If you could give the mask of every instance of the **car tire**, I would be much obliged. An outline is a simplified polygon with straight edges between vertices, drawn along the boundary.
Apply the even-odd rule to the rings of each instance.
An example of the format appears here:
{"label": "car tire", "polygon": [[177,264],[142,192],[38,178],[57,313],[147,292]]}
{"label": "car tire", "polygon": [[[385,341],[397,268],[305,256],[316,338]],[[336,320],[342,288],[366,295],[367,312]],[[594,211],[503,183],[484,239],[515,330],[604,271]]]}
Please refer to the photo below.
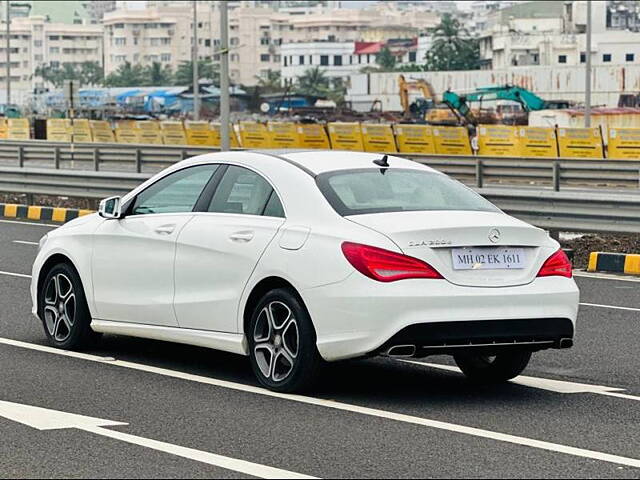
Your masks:
{"label": "car tire", "polygon": [[80,277],[74,268],[66,263],[61,263],[54,266],[46,275],[38,295],[39,317],[42,321],[47,338],[50,344],[57,348],[72,350],[79,350],[92,346],[101,336],[90,328],[91,317]]}
{"label": "car tire", "polygon": [[453,356],[456,363],[468,379],[476,383],[502,383],[514,378],[522,373],[529,363],[532,353],[527,351],[517,351],[519,352],[503,353],[493,356],[489,356],[473,353],[458,354]]}
{"label": "car tire", "polygon": [[262,386],[274,391],[285,393],[302,392],[308,390],[313,386],[323,362],[316,347],[316,334],[310,317],[301,299],[294,291],[282,287],[270,291],[259,301],[252,313],[247,334],[251,364],[256,377]]}

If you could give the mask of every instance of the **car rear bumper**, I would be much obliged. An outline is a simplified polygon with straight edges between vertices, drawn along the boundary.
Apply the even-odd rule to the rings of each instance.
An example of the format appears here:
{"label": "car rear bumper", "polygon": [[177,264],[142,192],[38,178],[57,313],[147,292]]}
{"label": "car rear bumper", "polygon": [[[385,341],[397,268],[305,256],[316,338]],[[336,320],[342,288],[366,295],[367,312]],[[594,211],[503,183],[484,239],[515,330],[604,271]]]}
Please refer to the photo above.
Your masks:
{"label": "car rear bumper", "polygon": [[493,344],[508,344],[535,350],[545,348],[567,348],[573,338],[579,302],[579,291],[573,279],[554,277],[537,278],[528,285],[494,288],[456,286],[444,280],[411,279],[388,283],[376,282],[356,272],[342,282],[300,292],[316,327],[318,351],[325,360],[331,361],[383,353],[394,344],[416,346],[416,354],[451,353],[456,349]]}
{"label": "car rear bumper", "polygon": [[516,319],[449,322],[437,322],[411,325],[402,329],[380,347],[375,353],[392,356],[411,356],[420,357],[436,354],[453,354],[471,350],[481,351],[486,354],[494,354],[514,348],[536,351],[551,348],[569,348],[573,345],[574,327],[572,320],[564,318],[543,318],[541,319]]}

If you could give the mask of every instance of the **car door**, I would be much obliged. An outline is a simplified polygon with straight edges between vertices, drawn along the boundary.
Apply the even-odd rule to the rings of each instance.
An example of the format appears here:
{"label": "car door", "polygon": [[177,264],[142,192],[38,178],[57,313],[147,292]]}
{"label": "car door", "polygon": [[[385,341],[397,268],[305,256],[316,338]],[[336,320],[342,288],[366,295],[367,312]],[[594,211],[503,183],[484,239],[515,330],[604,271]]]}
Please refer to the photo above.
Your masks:
{"label": "car door", "polygon": [[179,233],[192,218],[194,207],[219,165],[201,165],[183,169],[165,176],[136,196],[126,208],[124,218],[104,221],[95,234],[92,267],[96,313],[99,319],[152,325],[177,326],[177,321],[173,307],[175,246]]}
{"label": "car door", "polygon": [[249,169],[237,166],[228,166],[204,212],[194,214],[194,218],[179,234],[176,251],[176,292],[174,305],[180,327],[233,333],[238,331],[237,320],[238,306],[242,292],[261,256],[284,222],[284,212],[279,197],[270,184],[263,176]]}

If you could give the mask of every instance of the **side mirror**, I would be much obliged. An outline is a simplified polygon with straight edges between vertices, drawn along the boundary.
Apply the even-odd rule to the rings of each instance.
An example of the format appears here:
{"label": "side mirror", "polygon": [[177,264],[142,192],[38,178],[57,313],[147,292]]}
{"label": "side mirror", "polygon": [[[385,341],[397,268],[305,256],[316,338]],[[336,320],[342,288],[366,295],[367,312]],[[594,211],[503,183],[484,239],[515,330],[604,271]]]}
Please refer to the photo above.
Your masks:
{"label": "side mirror", "polygon": [[121,197],[111,197],[100,201],[99,208],[98,212],[101,217],[108,219],[117,219],[121,217]]}

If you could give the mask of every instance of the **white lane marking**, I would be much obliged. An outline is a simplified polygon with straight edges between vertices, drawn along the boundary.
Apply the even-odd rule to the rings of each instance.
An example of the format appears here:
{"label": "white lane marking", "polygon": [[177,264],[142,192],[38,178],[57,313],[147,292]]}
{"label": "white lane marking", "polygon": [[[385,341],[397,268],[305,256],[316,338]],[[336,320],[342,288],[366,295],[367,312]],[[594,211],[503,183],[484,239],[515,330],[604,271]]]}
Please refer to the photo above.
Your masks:
{"label": "white lane marking", "polygon": [[23,278],[31,279],[31,275],[22,274],[10,272],[0,271],[0,275]]}
{"label": "white lane marking", "polygon": [[635,311],[640,312],[640,308],[625,307],[617,306],[606,305],[587,303],[582,303],[581,301],[580,305],[582,306],[586,306],[600,308],[605,308],[618,310],[631,311]]}
{"label": "white lane marking", "polygon": [[37,242],[23,241],[17,240],[13,240],[12,243],[24,245],[28,245],[37,246],[40,244]]}
{"label": "white lane marking", "polygon": [[60,225],[48,224],[32,222],[27,222],[11,220],[0,220],[0,223],[18,224],[23,225],[39,226],[44,227],[56,228],[60,227]]}
{"label": "white lane marking", "polygon": [[0,401],[0,416],[39,430],[77,429],[128,443],[137,445],[203,463],[248,475],[268,479],[306,479],[315,478],[288,471],[241,460],[137,436],[118,431],[109,430],[102,427],[129,425],[126,423],[106,420],[16,403]]}
{"label": "white lane marking", "polygon": [[287,400],[304,404],[317,406],[421,426],[528,447],[585,458],[634,467],[640,469],[640,459],[626,457],[523,437],[413,416],[312,397],[278,393],[261,388],[167,369],[137,363],[118,360],[105,362],[105,358],[82,353],[60,350],[53,348],[0,337],[0,344],[2,344],[117,366],[131,369],[233,390]]}
{"label": "white lane marking", "polygon": [[599,394],[613,397],[620,398],[637,401],[640,401],[640,396],[635,396],[621,393],[613,392],[599,392]]}
{"label": "white lane marking", "polygon": [[613,275],[609,275],[586,273],[580,273],[574,271],[574,276],[582,278],[588,278],[604,280],[608,280],[628,282],[634,282],[636,283],[640,282],[640,278],[623,278],[619,276]]}
{"label": "white lane marking", "polygon": [[[621,392],[625,389],[612,387],[563,381],[527,376],[519,376],[509,382],[528,387],[540,389],[553,392],[566,394],[587,393],[606,394],[612,392]],[[404,359],[397,359],[402,362],[438,369],[462,374],[460,369],[454,366],[430,363]]]}

